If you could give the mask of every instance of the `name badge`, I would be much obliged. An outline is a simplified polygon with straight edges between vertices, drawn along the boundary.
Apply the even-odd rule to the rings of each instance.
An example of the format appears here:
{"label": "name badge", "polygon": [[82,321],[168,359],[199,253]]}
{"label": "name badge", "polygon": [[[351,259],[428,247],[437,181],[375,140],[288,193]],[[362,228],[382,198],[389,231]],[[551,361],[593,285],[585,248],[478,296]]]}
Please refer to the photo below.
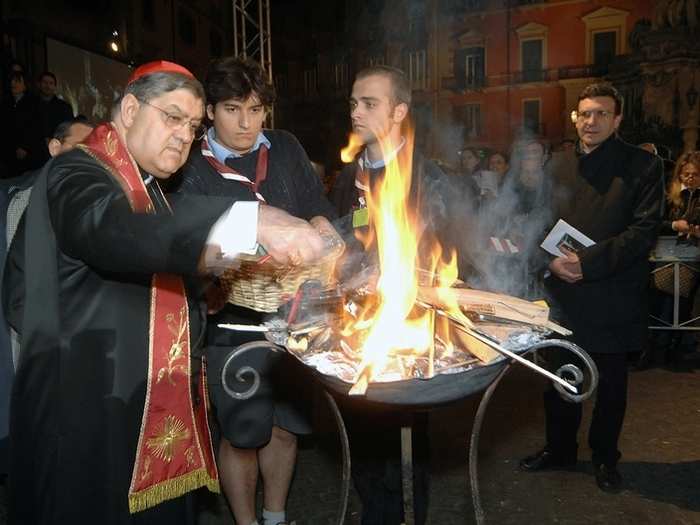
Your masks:
{"label": "name badge", "polygon": [[363,227],[364,226],[368,226],[369,222],[369,215],[368,208],[365,207],[357,209],[353,212],[352,220],[352,224],[353,228]]}

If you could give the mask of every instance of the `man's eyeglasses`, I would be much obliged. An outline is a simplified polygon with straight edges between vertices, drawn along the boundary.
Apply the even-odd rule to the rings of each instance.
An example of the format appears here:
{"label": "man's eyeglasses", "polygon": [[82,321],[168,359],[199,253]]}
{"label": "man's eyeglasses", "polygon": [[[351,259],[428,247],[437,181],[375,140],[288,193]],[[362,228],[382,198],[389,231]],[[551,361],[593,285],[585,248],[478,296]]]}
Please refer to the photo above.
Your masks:
{"label": "man's eyeglasses", "polygon": [[585,121],[589,119],[594,116],[598,119],[606,119],[613,116],[615,113],[604,110],[589,110],[585,111],[575,112],[576,120],[579,121]]}
{"label": "man's eyeglasses", "polygon": [[140,102],[158,110],[164,115],[166,127],[175,130],[183,129],[182,128],[187,125],[194,139],[199,140],[203,138],[207,131],[205,126],[201,122],[193,121],[192,119],[188,119],[177,113],[172,113],[150,103],[145,101],[140,101]]}

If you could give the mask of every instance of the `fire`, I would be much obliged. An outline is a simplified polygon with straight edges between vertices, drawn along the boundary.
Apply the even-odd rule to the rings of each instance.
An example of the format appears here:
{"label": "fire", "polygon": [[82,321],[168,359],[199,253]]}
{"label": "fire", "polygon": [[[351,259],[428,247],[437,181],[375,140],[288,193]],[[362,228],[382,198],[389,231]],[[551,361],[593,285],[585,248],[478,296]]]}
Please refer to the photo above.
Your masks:
{"label": "fire", "polygon": [[340,154],[342,162],[347,164],[353,161],[357,154],[363,146],[363,142],[360,136],[354,133],[350,133],[348,140],[348,145],[342,149]]}
{"label": "fire", "polygon": [[[434,310],[416,307],[419,296],[419,275],[433,275],[425,285],[440,288],[438,294],[444,309],[466,319],[461,312],[454,297],[447,289],[457,278],[457,261],[453,253],[449,264],[442,263],[442,247],[436,243],[430,247],[430,256],[422,263],[424,268],[419,268],[419,252],[424,250],[422,221],[409,204],[412,172],[413,135],[409,134],[398,155],[392,157],[392,144],[381,143],[383,156],[387,159],[384,176],[373,184],[366,196],[371,228],[378,253],[380,273],[376,286],[376,302],[347,322],[344,333],[349,334],[361,326],[370,328],[361,344],[362,361],[358,378],[368,381],[382,373],[391,355],[408,351],[416,355],[429,355],[431,364],[434,347],[436,322]],[[343,149],[343,156],[354,147],[351,136],[349,146]]]}

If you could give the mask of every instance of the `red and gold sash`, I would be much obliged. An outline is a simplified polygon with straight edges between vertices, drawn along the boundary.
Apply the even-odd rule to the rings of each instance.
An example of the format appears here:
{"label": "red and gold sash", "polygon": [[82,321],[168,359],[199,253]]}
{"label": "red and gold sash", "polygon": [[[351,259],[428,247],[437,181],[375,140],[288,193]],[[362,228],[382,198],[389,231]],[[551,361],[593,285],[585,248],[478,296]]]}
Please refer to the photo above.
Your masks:
{"label": "red and gold sash", "polygon": [[[203,486],[214,492],[219,492],[218,477],[207,420],[208,394],[206,390],[205,367],[203,362],[198,383],[198,403],[193,400],[191,384],[190,338],[187,300],[183,281],[178,275],[158,273],[153,275],[150,296],[149,361],[146,396],[137,450],[128,497],[129,509],[133,513],[149,508]],[[134,213],[154,213],[154,207],[136,164],[111,124],[102,124],[96,128],[79,147],[103,165],[122,187]]]}

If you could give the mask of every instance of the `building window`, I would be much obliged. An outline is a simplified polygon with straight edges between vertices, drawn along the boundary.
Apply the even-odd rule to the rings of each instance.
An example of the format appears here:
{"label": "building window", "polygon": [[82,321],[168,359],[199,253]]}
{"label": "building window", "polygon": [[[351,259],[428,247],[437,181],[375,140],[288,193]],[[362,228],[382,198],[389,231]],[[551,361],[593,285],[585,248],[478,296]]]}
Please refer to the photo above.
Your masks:
{"label": "building window", "polygon": [[541,81],[543,77],[544,62],[543,57],[544,43],[544,39],[530,39],[521,42],[521,53],[523,82],[530,82]]}
{"label": "building window", "polygon": [[540,99],[533,99],[527,100],[527,99],[523,101],[523,127],[524,131],[532,133],[536,135],[542,135]]}
{"label": "building window", "polygon": [[545,77],[545,71],[547,67],[547,49],[548,27],[544,25],[534,22],[529,22],[517,28],[516,31],[520,44],[520,68],[522,77],[520,80],[524,82],[531,82],[542,81]]}
{"label": "building window", "polygon": [[348,64],[344,62],[334,64],[333,68],[334,80],[334,88],[337,90],[346,90],[348,85]]}
{"label": "building window", "polygon": [[426,50],[417,50],[407,53],[406,60],[405,69],[408,74],[412,89],[427,89],[428,85],[427,62],[427,55]]}
{"label": "building window", "polygon": [[180,38],[184,43],[191,45],[196,45],[196,29],[194,20],[190,14],[181,8],[178,12],[178,30]]}
{"label": "building window", "polygon": [[482,132],[481,104],[468,104],[456,108],[456,119],[463,127],[463,134],[465,140],[473,139],[481,136]]}
{"label": "building window", "polygon": [[470,48],[462,49],[455,52],[454,65],[454,70],[457,87],[464,89],[479,89],[485,85],[485,49],[482,47],[472,47]]}
{"label": "building window", "polygon": [[627,31],[627,18],[630,13],[627,11],[610,7],[602,7],[589,13],[581,18],[586,27],[586,55],[588,64],[594,64],[597,68],[606,69],[614,56],[626,53]]}
{"label": "building window", "polygon": [[610,64],[613,60],[617,53],[617,31],[601,31],[593,33],[593,63],[597,70],[604,72],[606,72]]}

